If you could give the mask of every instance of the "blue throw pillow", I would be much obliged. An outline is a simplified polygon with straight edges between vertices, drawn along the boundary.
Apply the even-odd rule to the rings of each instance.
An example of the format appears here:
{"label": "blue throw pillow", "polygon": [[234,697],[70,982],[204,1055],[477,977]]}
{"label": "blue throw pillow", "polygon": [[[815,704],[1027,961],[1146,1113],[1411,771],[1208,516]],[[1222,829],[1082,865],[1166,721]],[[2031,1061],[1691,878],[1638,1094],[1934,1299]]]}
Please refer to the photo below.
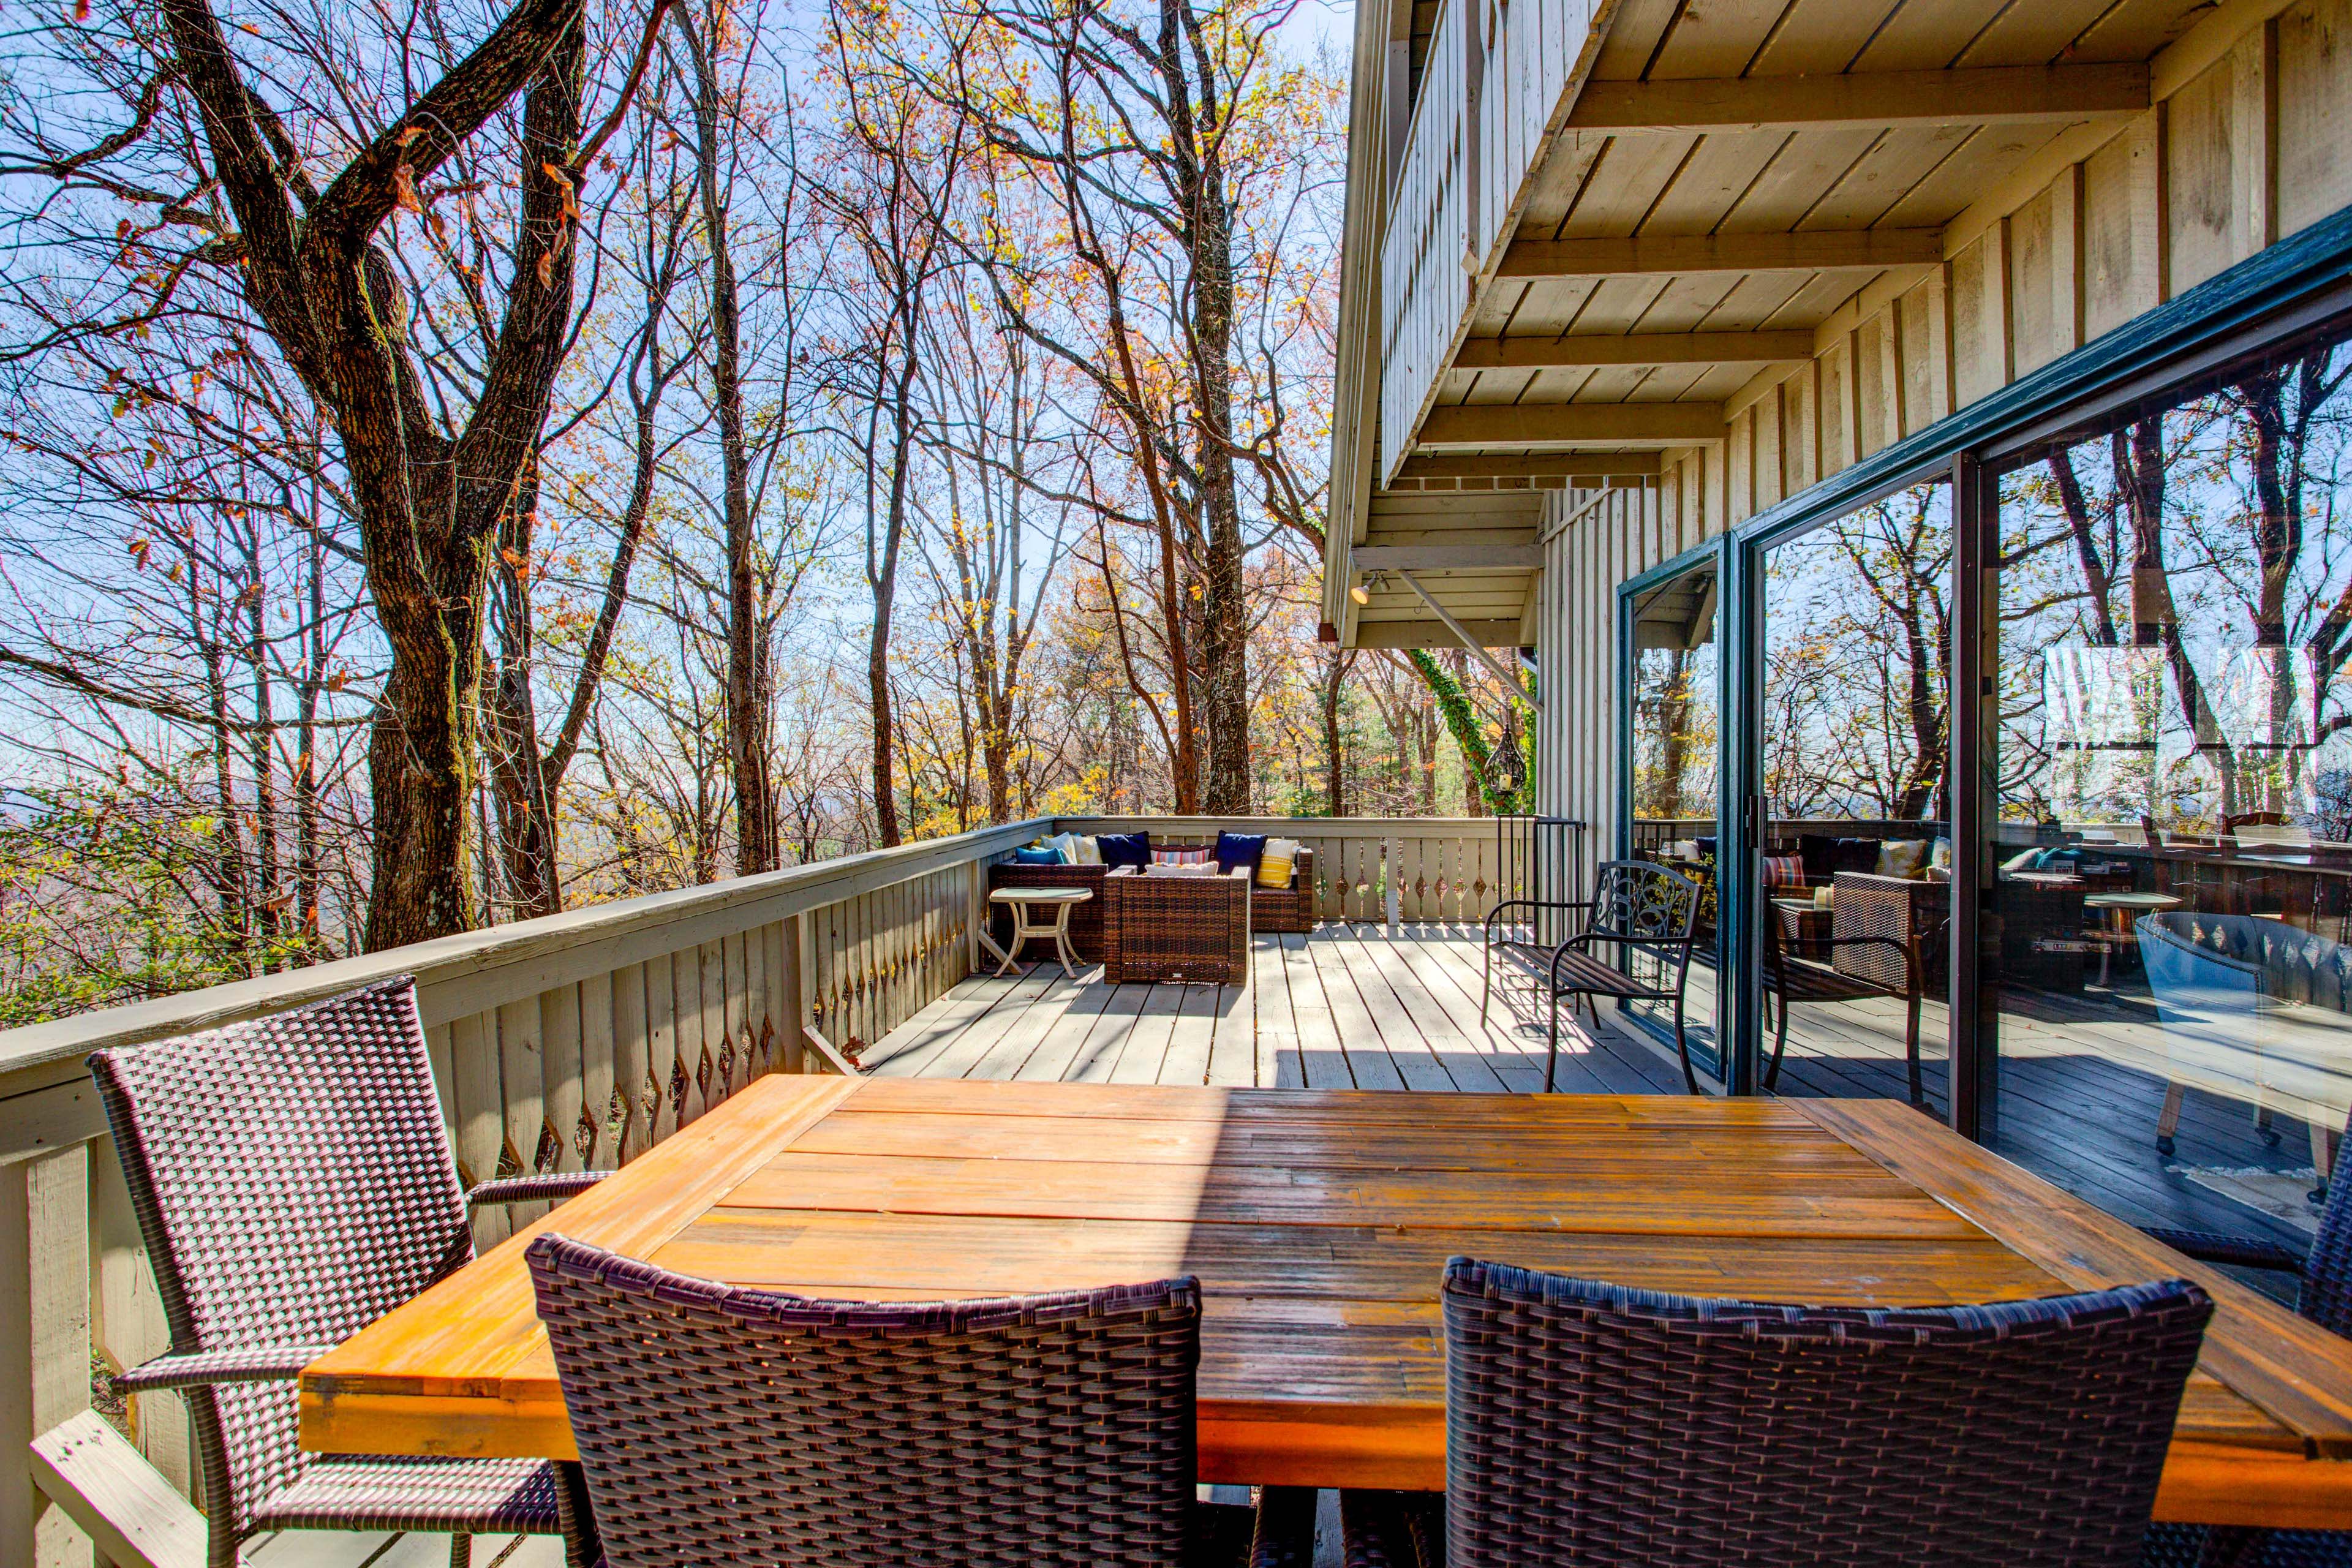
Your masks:
{"label": "blue throw pillow", "polygon": [[1097,845],[1106,867],[1114,868],[1123,866],[1143,868],[1150,863],[1150,844],[1148,830],[1127,834],[1105,834],[1097,837]]}
{"label": "blue throw pillow", "polygon": [[1013,853],[1013,863],[1027,866],[1057,866],[1064,863],[1061,852],[1056,848],[1023,847],[1015,848]]}
{"label": "blue throw pillow", "polygon": [[1265,835],[1243,835],[1220,831],[1215,847],[1215,858],[1221,873],[1229,873],[1237,867],[1246,866],[1253,873],[1256,870],[1267,840]]}

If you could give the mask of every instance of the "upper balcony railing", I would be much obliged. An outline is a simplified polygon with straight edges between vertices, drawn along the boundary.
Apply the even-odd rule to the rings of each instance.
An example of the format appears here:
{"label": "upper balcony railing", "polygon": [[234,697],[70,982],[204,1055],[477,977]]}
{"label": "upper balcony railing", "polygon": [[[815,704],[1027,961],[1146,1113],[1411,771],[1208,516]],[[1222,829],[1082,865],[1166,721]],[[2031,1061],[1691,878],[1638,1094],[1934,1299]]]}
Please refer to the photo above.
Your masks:
{"label": "upper balcony railing", "polygon": [[1474,305],[1474,282],[1490,272],[1524,186],[1546,144],[1547,136],[1589,31],[1593,0],[1445,0],[1429,50],[1391,205],[1381,252],[1381,478],[1395,471]]}

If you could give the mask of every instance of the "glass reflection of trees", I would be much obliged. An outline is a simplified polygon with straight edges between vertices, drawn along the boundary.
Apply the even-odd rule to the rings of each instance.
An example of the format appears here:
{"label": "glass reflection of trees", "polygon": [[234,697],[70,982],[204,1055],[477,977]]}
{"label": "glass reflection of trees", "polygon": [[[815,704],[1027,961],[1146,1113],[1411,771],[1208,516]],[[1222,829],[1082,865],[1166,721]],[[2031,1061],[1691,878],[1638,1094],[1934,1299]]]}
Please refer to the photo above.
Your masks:
{"label": "glass reflection of trees", "polygon": [[1948,816],[1945,795],[1948,722],[1946,686],[1952,539],[1948,485],[1937,482],[1901,491],[1772,551],[1768,559],[1764,760],[1767,797],[1775,817],[1915,821]]}
{"label": "glass reflection of trees", "polygon": [[2271,812],[2335,838],[2352,796],[2342,770],[2352,714],[2341,669],[2352,649],[2352,518],[2347,507],[2352,443],[2352,351],[2334,346],[2275,365],[2012,472],[2002,482],[2001,804],[2010,822],[2135,823],[2144,816],[2168,828],[2218,833],[2231,817]]}
{"label": "glass reflection of trees", "polygon": [[1633,699],[1633,807],[1637,821],[1673,821],[1713,818],[1717,804],[1719,723],[1716,638],[1716,577],[1711,566],[1684,574],[1639,596],[1634,607],[1635,663]]}

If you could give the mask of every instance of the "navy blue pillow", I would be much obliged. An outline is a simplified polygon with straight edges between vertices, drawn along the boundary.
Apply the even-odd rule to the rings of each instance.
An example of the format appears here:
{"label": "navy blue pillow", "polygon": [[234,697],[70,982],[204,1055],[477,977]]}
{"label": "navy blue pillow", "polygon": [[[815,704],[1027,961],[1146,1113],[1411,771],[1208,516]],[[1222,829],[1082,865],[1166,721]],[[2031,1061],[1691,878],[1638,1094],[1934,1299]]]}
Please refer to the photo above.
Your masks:
{"label": "navy blue pillow", "polygon": [[1267,840],[1265,835],[1242,835],[1220,831],[1215,848],[1215,858],[1221,873],[1228,873],[1237,867],[1246,866],[1255,873],[1262,857]]}
{"label": "navy blue pillow", "polygon": [[1064,865],[1060,850],[1055,848],[1024,847],[1015,848],[1013,853],[1013,863],[1027,866]]}
{"label": "navy blue pillow", "polygon": [[1140,868],[1150,865],[1150,845],[1148,830],[1129,834],[1105,834],[1097,837],[1097,844],[1106,868],[1132,867]]}

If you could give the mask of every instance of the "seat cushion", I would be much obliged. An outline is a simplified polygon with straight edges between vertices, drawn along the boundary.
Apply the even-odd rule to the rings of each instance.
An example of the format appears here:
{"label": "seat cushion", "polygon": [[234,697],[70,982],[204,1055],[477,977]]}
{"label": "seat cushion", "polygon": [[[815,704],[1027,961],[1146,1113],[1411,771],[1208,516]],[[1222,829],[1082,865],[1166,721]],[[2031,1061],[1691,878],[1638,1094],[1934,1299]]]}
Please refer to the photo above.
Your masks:
{"label": "seat cushion", "polygon": [[334,1458],[313,1462],[294,1481],[265,1499],[252,1512],[252,1528],[559,1534],[559,1479],[548,1461],[520,1458],[459,1459],[414,1458]]}
{"label": "seat cushion", "polygon": [[1246,867],[1255,874],[1268,842],[1266,836],[1236,834],[1220,830],[1214,848],[1215,860],[1221,870],[1229,871],[1238,867]]}
{"label": "seat cushion", "polygon": [[1096,836],[1103,864],[1110,868],[1148,866],[1151,860],[1151,849],[1149,831],[1140,831],[1129,834],[1106,834]]}

